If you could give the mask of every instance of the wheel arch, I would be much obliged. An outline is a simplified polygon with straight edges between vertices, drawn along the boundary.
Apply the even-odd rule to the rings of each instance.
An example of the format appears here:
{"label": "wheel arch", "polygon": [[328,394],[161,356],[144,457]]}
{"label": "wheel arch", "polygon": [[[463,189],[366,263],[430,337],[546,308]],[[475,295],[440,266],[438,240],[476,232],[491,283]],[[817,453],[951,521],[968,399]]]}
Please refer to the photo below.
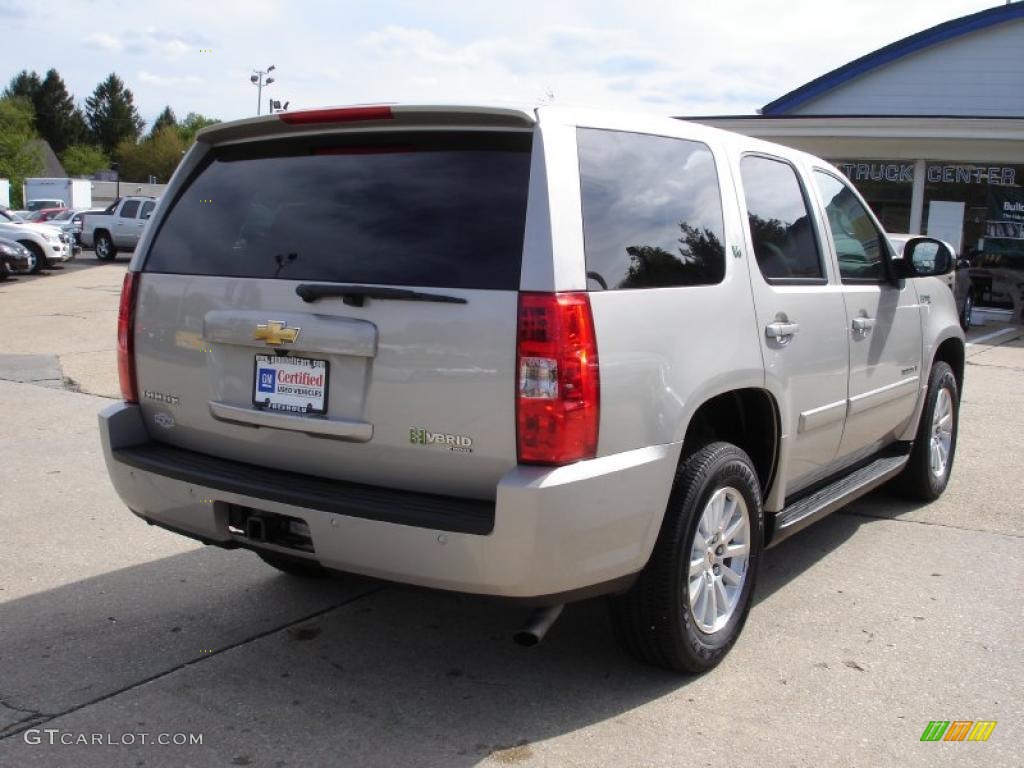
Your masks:
{"label": "wheel arch", "polygon": [[965,345],[962,339],[952,336],[942,341],[937,347],[928,370],[929,372],[936,362],[941,361],[946,362],[952,369],[957,382],[958,394],[962,394],[965,366]]}
{"label": "wheel arch", "polygon": [[780,409],[775,398],[767,389],[750,387],[727,391],[708,398],[694,412],[688,423],[680,456],[680,463],[704,445],[719,440],[731,443],[744,450],[751,459],[761,485],[763,498],[767,497],[777,474],[781,433]]}

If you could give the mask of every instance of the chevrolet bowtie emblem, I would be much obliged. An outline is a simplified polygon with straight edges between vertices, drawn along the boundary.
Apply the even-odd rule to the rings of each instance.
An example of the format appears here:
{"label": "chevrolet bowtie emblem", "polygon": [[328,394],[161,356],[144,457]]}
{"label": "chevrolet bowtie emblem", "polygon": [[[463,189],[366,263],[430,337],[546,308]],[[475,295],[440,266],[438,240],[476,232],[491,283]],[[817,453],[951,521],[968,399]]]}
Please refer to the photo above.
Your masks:
{"label": "chevrolet bowtie emblem", "polygon": [[254,332],[253,339],[264,341],[266,344],[275,346],[284,343],[293,343],[298,337],[301,328],[287,328],[287,323],[280,321],[269,321],[265,324],[258,324]]}

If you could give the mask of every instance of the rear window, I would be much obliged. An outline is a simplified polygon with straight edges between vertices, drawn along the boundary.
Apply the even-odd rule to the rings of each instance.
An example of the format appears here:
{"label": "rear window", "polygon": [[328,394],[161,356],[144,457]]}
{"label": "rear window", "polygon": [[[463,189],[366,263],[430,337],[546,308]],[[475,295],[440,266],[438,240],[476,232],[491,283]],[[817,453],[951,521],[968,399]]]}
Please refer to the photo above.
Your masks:
{"label": "rear window", "polygon": [[254,146],[217,148],[174,200],[153,241],[145,266],[149,272],[416,286],[515,290],[519,288],[530,164],[531,134],[430,133],[382,134],[269,142]]}

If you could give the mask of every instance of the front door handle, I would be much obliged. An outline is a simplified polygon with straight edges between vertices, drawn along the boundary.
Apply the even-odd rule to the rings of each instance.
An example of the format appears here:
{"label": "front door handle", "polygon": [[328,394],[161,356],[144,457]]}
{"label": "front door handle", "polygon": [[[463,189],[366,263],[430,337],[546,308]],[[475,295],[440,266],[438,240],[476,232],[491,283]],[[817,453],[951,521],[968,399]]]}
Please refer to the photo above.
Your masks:
{"label": "front door handle", "polygon": [[852,327],[855,332],[867,333],[875,326],[877,322],[875,318],[863,317],[858,317],[853,319],[852,323]]}
{"label": "front door handle", "polygon": [[767,325],[765,329],[766,337],[782,341],[787,341],[800,330],[798,323],[777,321]]}

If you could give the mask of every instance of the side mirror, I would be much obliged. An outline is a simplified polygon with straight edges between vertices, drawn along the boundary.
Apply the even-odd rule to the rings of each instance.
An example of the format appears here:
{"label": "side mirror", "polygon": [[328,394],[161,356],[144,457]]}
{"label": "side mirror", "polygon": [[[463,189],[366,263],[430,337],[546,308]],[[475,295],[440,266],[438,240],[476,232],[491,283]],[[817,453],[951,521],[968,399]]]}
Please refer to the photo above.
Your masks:
{"label": "side mirror", "polygon": [[938,276],[948,274],[953,268],[955,259],[951,249],[946,244],[939,240],[927,237],[916,237],[909,240],[903,248],[903,258],[898,261],[900,276],[905,278]]}

